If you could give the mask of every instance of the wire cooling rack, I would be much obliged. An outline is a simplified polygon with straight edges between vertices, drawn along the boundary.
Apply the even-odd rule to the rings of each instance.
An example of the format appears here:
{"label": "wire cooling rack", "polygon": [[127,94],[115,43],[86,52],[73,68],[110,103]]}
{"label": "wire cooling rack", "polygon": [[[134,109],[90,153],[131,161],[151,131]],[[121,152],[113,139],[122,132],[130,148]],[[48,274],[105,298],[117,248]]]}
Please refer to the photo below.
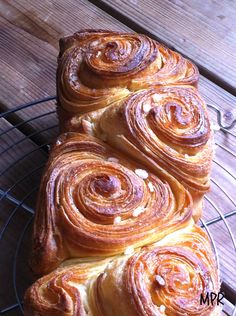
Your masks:
{"label": "wire cooling rack", "polygon": [[[55,96],[53,96],[18,106],[0,115],[1,139],[0,161],[4,162],[0,172],[1,185],[0,190],[0,200],[1,204],[0,215],[0,315],[23,315],[22,301],[25,290],[34,280],[28,265],[28,254],[30,246],[31,227],[34,211],[35,201],[42,171],[47,158],[50,145],[58,133],[55,105]],[[236,187],[236,178],[231,169],[220,162],[217,157],[217,150],[220,150],[220,156],[228,156],[229,164],[236,164],[236,155],[227,143],[230,136],[235,142],[236,136],[233,129],[236,123],[232,112],[223,113],[216,106],[208,104],[209,108],[215,121],[214,129],[222,134],[216,139],[216,153],[213,164],[213,175],[214,173],[214,164],[217,168],[216,177],[212,177],[211,192],[205,198],[204,216],[200,224],[207,232],[211,240],[216,256],[222,279],[222,290],[225,294],[226,300],[223,311],[227,315],[236,315],[236,294],[235,290],[236,284],[232,284],[232,276],[236,267],[236,244],[231,224],[236,222],[236,208],[235,195],[230,188]],[[217,230],[224,233],[225,239],[219,241]],[[37,107],[43,107],[44,111],[40,111],[41,115],[35,115]],[[229,183],[228,187],[223,183]]]}

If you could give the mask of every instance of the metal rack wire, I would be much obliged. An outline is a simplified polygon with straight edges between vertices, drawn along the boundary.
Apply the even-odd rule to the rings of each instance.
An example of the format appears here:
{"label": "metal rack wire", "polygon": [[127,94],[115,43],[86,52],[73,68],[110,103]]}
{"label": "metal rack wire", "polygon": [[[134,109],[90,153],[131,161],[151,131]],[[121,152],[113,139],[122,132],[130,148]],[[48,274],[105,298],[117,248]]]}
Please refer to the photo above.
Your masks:
{"label": "metal rack wire", "polygon": [[[8,210],[7,215],[1,226],[1,216],[0,219],[0,254],[3,254],[1,247],[7,247],[4,243],[4,238],[6,234],[11,234],[15,222],[24,215],[24,222],[20,223],[18,236],[11,253],[8,269],[10,273],[9,287],[11,288],[12,296],[12,300],[0,308],[0,315],[19,315],[23,314],[22,298],[26,287],[30,284],[30,280],[26,280],[24,288],[19,288],[18,280],[24,276],[21,273],[21,267],[27,266],[27,256],[22,251],[27,243],[34,212],[34,203],[40,178],[40,173],[44,166],[44,161],[32,169],[0,188],[0,201],[2,204],[0,215],[6,211],[6,203]],[[52,138],[42,143],[37,143],[37,136],[49,131],[56,131],[58,124],[54,124],[33,132],[27,135],[21,133],[21,138],[16,141],[13,138],[9,144],[0,152],[0,159],[9,154],[17,146],[21,146],[27,139],[34,144],[33,148],[23,154],[8,165],[5,169],[0,172],[0,179],[10,174],[13,168],[20,168],[20,164],[25,161],[27,162],[31,155],[39,154],[47,160],[48,151]],[[221,267],[216,243],[210,229],[211,225],[221,222],[223,223],[232,242],[233,247],[232,251],[236,252],[236,242],[229,224],[228,219],[235,215],[236,217],[236,203],[234,199],[219,183],[216,179],[211,179],[212,183],[221,191],[225,198],[231,203],[232,207],[229,211],[223,214],[222,212],[208,194],[205,198],[206,202],[216,211],[217,215],[209,220],[202,219],[200,224],[207,232],[212,242],[213,247],[215,251],[218,264]],[[46,118],[50,115],[56,116],[55,108],[40,115],[33,116],[24,120],[15,122],[12,118],[14,114],[31,109],[35,107],[55,100],[55,96],[52,96],[18,106],[6,112],[0,114],[0,122],[4,119],[13,124],[0,132],[1,138],[8,135],[16,130],[21,132],[25,126],[42,119]],[[229,125],[223,124],[223,113],[217,109],[214,105],[207,105],[216,112],[217,118],[218,126],[222,133],[236,137],[232,130],[236,122],[228,113],[228,118],[231,121]],[[24,194],[19,197],[15,196],[15,189],[24,186],[24,182],[32,177],[36,178],[36,185]],[[231,303],[235,304],[234,299],[235,291],[230,286],[223,282],[222,289],[225,293],[227,298]],[[236,177],[216,159],[214,159],[214,163],[221,167],[222,171],[230,175],[236,186]],[[232,150],[221,144],[217,144],[221,149],[226,152],[234,158],[236,158],[236,154]],[[236,304],[231,310],[231,315],[236,315]],[[3,256],[1,255],[0,264]]]}

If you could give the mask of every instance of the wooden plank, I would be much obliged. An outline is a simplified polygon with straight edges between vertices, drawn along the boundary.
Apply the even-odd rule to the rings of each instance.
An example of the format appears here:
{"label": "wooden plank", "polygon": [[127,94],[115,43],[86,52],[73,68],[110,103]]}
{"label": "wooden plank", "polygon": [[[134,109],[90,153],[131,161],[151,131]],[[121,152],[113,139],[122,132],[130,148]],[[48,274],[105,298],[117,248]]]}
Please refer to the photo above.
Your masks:
{"label": "wooden plank", "polygon": [[[1,66],[1,71],[4,75],[4,80],[1,80],[2,88],[1,101],[3,109],[11,108],[16,104],[26,102],[36,98],[55,94],[55,79],[57,48],[57,42],[59,37],[72,33],[81,28],[104,28],[116,30],[129,30],[126,26],[102,11],[98,9],[90,3],[84,0],[80,1],[71,0],[65,2],[61,0],[55,3],[47,2],[42,5],[40,1],[34,1],[30,3],[26,0],[22,1],[8,1],[8,7],[1,11],[3,15],[1,19],[1,36],[0,57],[2,61]],[[235,100],[232,95],[205,78],[201,76],[200,86],[200,90],[208,102],[210,102],[225,110],[232,110],[235,104]],[[43,105],[28,109],[17,113],[17,118],[12,119],[24,120],[43,113],[54,108],[55,104],[52,102],[48,105]],[[52,117],[48,120],[27,124],[31,127],[30,131],[36,131],[42,128],[42,124],[47,128],[56,122],[56,116],[52,114]],[[235,146],[233,138],[224,136],[219,132],[216,137],[233,150]],[[20,186],[20,193],[16,190],[17,197],[23,196],[27,191],[27,187]],[[48,140],[50,133],[39,140],[43,142]],[[227,185],[233,188],[231,180],[225,180]],[[14,176],[13,174],[9,181],[14,181]],[[219,156],[224,158],[223,151]],[[209,220],[213,213],[209,212]],[[20,167],[15,172],[21,171]],[[22,169],[22,174],[26,171]],[[36,160],[37,165],[40,163]],[[14,150],[12,154],[14,157]]]}
{"label": "wooden plank", "polygon": [[232,316],[234,311],[234,305],[232,303],[225,299],[223,299],[224,306],[223,307],[223,315]]}
{"label": "wooden plank", "polygon": [[[14,258],[16,251],[18,242],[22,232],[27,222],[33,215],[29,212],[34,208],[37,190],[33,190],[38,186],[41,175],[47,156],[46,152],[41,149],[21,133],[5,120],[0,118],[0,134],[11,128],[9,132],[1,136],[0,149],[0,173],[4,172],[0,179],[0,185],[1,193],[9,190],[8,196],[0,201],[0,235],[4,227],[7,223],[6,229],[0,240],[0,284],[5,285],[0,287],[0,310],[12,304],[16,304],[16,299],[14,291],[13,276],[13,270]],[[20,252],[18,256],[16,274],[17,289],[21,295],[20,299],[22,299],[23,290],[32,282],[32,276],[28,264],[28,257],[27,253],[30,246],[30,235],[28,234],[24,244],[20,248]],[[23,205],[17,208],[17,203],[22,201],[32,190],[32,193],[23,201]],[[18,311],[12,311],[12,314],[19,315]],[[15,187],[10,190],[9,189],[15,184]],[[9,223],[8,222],[11,215],[13,215]],[[6,149],[14,145],[10,150]],[[27,178],[23,179],[27,174]]]}
{"label": "wooden plank", "polygon": [[139,32],[147,32],[155,37],[196,62],[200,68],[202,74],[219,84],[232,93],[236,94],[236,74],[234,68],[236,61],[236,57],[235,53],[236,47],[236,35],[235,31],[236,25],[236,2],[228,0],[220,1],[199,1],[175,0],[171,1],[135,0],[130,1],[114,0],[92,0],[93,3],[99,6],[111,14],[117,16],[119,13],[119,18],[132,28]]}
{"label": "wooden plank", "polygon": [[[235,186],[236,184],[234,168],[236,151],[235,152],[236,144],[236,137],[221,130],[219,131],[215,131],[215,155],[212,170],[212,178],[210,191],[207,195],[223,215],[236,209]],[[235,98],[232,98],[232,95],[228,93],[222,93],[220,88],[216,89],[214,84],[202,76],[200,81],[200,92],[208,104],[217,105],[217,108],[223,113],[231,113],[235,120],[236,118],[236,114],[235,110],[236,102]],[[217,211],[205,198],[203,217],[203,219],[207,221],[219,216]],[[217,126],[217,115],[215,111],[209,108],[210,118],[214,125]],[[222,123],[227,126],[232,122],[232,118],[228,121],[223,119]],[[236,126],[230,130],[236,136]],[[206,93],[205,87],[208,86],[209,88]],[[231,173],[229,174],[226,170],[227,170]]]}
{"label": "wooden plank", "polygon": [[[203,219],[207,221],[211,220],[220,216],[220,214],[226,214],[235,211],[236,209],[235,187],[236,183],[235,177],[235,173],[233,169],[235,165],[235,157],[234,157],[219,146],[216,146],[215,152],[215,156],[212,168],[211,179],[211,187],[204,200]],[[230,175],[226,170],[230,171],[231,173]]]}
{"label": "wooden plank", "polygon": [[[0,33],[0,56],[1,60],[0,69],[2,76],[1,84],[0,109],[5,110],[12,108],[16,105],[52,95],[56,95],[55,86],[55,77],[57,64],[58,44],[59,38],[74,32],[79,29],[96,27],[112,29],[121,28],[124,30],[128,28],[117,21],[114,25],[114,19],[92,5],[85,0],[79,1],[72,0],[66,2],[61,0],[53,4],[49,2],[43,4],[39,1],[33,1],[29,6],[29,1],[17,1],[1,2]],[[28,109],[17,113],[17,117],[11,117],[12,122],[31,119],[33,117],[55,110],[55,102],[51,101]],[[56,116],[48,116],[48,118],[38,119],[25,124],[28,134],[32,133],[36,130],[46,129],[53,125],[57,124]],[[47,141],[52,132],[51,129],[35,139],[41,142]],[[54,135],[58,132],[54,129]]]}
{"label": "wooden plank", "polygon": [[33,105],[21,110],[16,111],[7,115],[6,119],[14,125],[17,125],[17,127],[21,132],[25,134],[38,144],[50,143],[59,135],[58,121],[56,113],[56,109],[55,100],[47,101]]}
{"label": "wooden plank", "polygon": [[[130,31],[129,28],[112,17],[85,0],[75,1],[76,0],[64,1],[60,0],[55,3],[47,2],[42,5],[40,1],[34,1],[29,5],[28,1],[18,1],[1,2],[1,8],[2,16],[0,19],[1,30],[0,35],[0,40],[2,44],[0,47],[1,69],[3,76],[0,100],[0,108],[5,109],[11,108],[20,103],[27,102],[50,95],[55,95],[55,76],[57,63],[56,61],[58,52],[57,47],[58,39],[62,36],[70,34],[82,28],[103,28],[115,30]],[[203,77],[201,77],[200,84],[200,90],[206,99],[220,107],[223,105],[223,109],[233,109],[236,100],[233,96]],[[49,102],[33,108],[17,113],[18,120],[26,120],[30,118],[53,110],[55,106],[55,102]],[[42,125],[40,120],[36,120],[25,125],[31,127],[35,130],[40,130]],[[43,121],[43,126],[47,128],[55,124],[56,120],[49,118]],[[50,133],[44,133],[40,141],[47,139]],[[31,128],[28,133],[32,132]]]}
{"label": "wooden plank", "polygon": [[[9,191],[8,194],[19,200],[26,196],[33,188],[38,186],[43,167],[47,159],[47,154],[45,150],[39,148],[36,144],[31,141],[23,134],[16,129],[12,129],[1,136],[0,151],[0,169],[2,174],[1,177],[0,188],[2,192]],[[0,118],[0,132],[3,132],[13,127],[5,120]],[[34,207],[35,197],[35,193],[34,191],[24,203],[30,207]]]}
{"label": "wooden plank", "polygon": [[[16,254],[17,244],[24,228],[28,221],[32,215],[26,212],[20,207],[17,214],[13,217],[6,230],[3,237],[0,241],[0,251],[1,255],[0,266],[0,283],[6,285],[0,287],[0,311],[5,308],[16,303],[16,298],[14,290],[13,275],[14,257]],[[25,290],[28,285],[32,283],[32,274],[30,271],[28,263],[28,256],[30,244],[28,241],[30,240],[30,235],[28,232],[27,237],[27,243],[22,244],[20,248],[20,252],[17,259],[16,276],[16,280],[17,290],[20,295],[20,300],[23,296],[22,286]],[[6,220],[8,216],[12,211],[15,206],[8,201],[2,201],[1,204],[1,219]],[[20,315],[17,309],[15,312],[14,310],[15,315]],[[1,223],[0,226],[1,229]]]}
{"label": "wooden plank", "polygon": [[[11,222],[3,241],[0,246],[0,250],[9,247],[9,249],[6,253],[2,262],[2,267],[0,275],[0,280],[7,275],[8,279],[12,277],[12,262],[16,245],[22,229],[28,220],[28,213],[22,208],[21,208]],[[222,276],[223,280],[233,284],[234,275],[231,270],[234,265],[234,259],[232,246],[229,235],[225,228],[223,222],[209,226],[210,231],[214,238],[223,263],[221,268],[223,272]],[[31,170],[40,166],[46,161],[47,157],[45,153],[37,150],[34,154],[27,157],[21,163],[10,169],[5,178],[4,177],[1,184],[4,190],[9,187]],[[1,170],[5,169],[13,162],[23,155],[37,148],[32,142],[27,139],[24,146],[21,144],[14,146],[14,148],[5,154],[1,160]],[[40,174],[42,170],[40,168],[38,173],[26,178],[26,181],[21,182],[15,189],[9,193],[20,200],[35,186],[39,183]],[[3,150],[12,145],[15,141],[20,140],[25,137],[18,130],[14,129],[2,138],[1,149]],[[15,206],[7,200],[0,206],[4,213],[1,212],[0,223],[4,223],[9,215],[14,210]],[[226,200],[224,196],[220,195],[221,191],[213,190],[213,200],[224,214],[226,212]],[[24,275],[24,266],[27,266],[27,256],[25,252],[21,257],[20,265],[18,271],[21,271],[20,275]],[[205,219],[209,220],[218,215],[214,208],[208,209],[206,204]],[[31,279],[27,277],[18,282],[22,296],[24,291]],[[14,303],[14,297],[11,284],[7,291],[7,296],[6,301],[9,305]],[[34,207],[37,189],[32,196],[26,202],[28,206]],[[2,131],[12,127],[9,123],[2,119],[1,124]],[[222,156],[216,152],[216,156],[218,159]],[[235,229],[235,222],[232,221],[233,229]],[[221,174],[221,183],[225,184]],[[231,210],[227,205],[227,211]],[[219,206],[219,201],[223,201]],[[29,241],[30,235],[27,236]],[[2,307],[6,306],[3,303]],[[220,236],[223,235],[223,239]],[[223,240],[223,245],[221,242]]]}
{"label": "wooden plank", "polygon": [[[228,284],[234,291],[236,294],[236,258],[235,254],[236,250],[229,232],[228,229],[223,221],[219,222],[208,226],[209,231],[214,240],[216,247],[219,259],[220,269],[220,276],[222,280]],[[230,230],[235,240],[236,236],[236,215],[234,215],[227,219],[227,223]],[[234,300],[233,304],[236,304],[235,297],[234,295]]]}
{"label": "wooden plank", "polygon": [[[43,3],[35,0],[30,3],[26,0],[22,1],[15,1],[1,2],[0,7],[1,11],[0,24],[0,56],[1,60],[0,69],[2,75],[1,84],[0,109],[5,110],[12,108],[16,105],[37,99],[56,94],[55,83],[55,77],[57,64],[58,46],[58,42],[59,38],[72,33],[82,28],[100,28],[129,30],[123,25],[85,0],[78,1],[74,0],[65,1],[61,0],[53,3],[49,1]],[[55,102],[51,102],[35,107],[26,111],[22,111],[17,114],[19,119],[26,120],[36,115],[40,115],[48,111],[55,109]],[[41,128],[41,121],[34,121],[26,125],[38,130]],[[45,128],[55,124],[55,120],[44,121]],[[48,135],[46,133],[43,140],[47,139]]]}

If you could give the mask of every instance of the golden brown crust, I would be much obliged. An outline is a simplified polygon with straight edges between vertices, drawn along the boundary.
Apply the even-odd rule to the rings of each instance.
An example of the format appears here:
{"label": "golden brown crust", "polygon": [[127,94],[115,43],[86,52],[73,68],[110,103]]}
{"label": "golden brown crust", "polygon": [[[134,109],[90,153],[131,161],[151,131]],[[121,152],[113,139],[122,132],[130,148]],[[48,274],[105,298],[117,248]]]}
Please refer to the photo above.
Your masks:
{"label": "golden brown crust", "polygon": [[[168,237],[161,242],[144,248],[140,251],[136,253],[128,259],[119,259],[109,264],[104,273],[97,278],[94,288],[94,296],[93,300],[94,304],[99,311],[99,316],[119,315],[128,316],[152,316],[156,315],[181,316],[185,315],[194,316],[219,315],[220,312],[217,306],[200,305],[200,297],[201,293],[212,292],[219,293],[219,279],[215,262],[207,236],[203,232],[199,227],[194,227],[190,230],[179,234],[178,232]],[[115,302],[122,302],[116,305]]]}
{"label": "golden brown crust", "polygon": [[38,199],[34,228],[32,263],[33,270],[37,273],[44,274],[51,271],[67,258],[93,256],[107,256],[122,253],[129,246],[138,247],[158,240],[170,233],[190,223],[192,209],[190,196],[180,183],[161,169],[154,175],[145,171],[141,165],[126,158],[113,150],[102,142],[90,136],[76,133],[69,133],[60,136],[52,150],[41,184]]}
{"label": "golden brown crust", "polygon": [[60,53],[58,58],[57,89],[58,105],[68,112],[75,114],[80,114],[103,108],[135,91],[155,85],[187,84],[197,86],[199,74],[196,66],[180,55],[147,36],[134,33],[126,33],[98,30],[85,30],[76,33],[72,36],[60,39]]}
{"label": "golden brown crust", "polygon": [[[119,144],[119,149],[124,150],[136,158],[142,156],[142,162],[146,163],[148,167],[160,164],[186,186],[193,196],[195,212],[194,217],[197,222],[201,214],[203,194],[209,190],[209,174],[212,156],[212,143],[205,103],[192,87],[197,87],[199,76],[196,66],[178,54],[145,35],[97,30],[83,30],[71,36],[61,39],[57,78],[58,112],[62,132],[70,131],[85,132],[106,140],[108,136],[98,132],[92,123],[99,125],[99,119],[104,111],[108,124],[108,129],[104,133],[118,132],[116,140],[109,135],[111,146]],[[153,107],[147,120],[137,117],[137,110],[134,114],[135,103],[142,103],[142,99],[149,95],[153,88],[163,96],[162,101],[167,99],[167,106]],[[128,103],[129,99],[132,104],[130,112],[111,122],[110,115],[114,118],[114,109],[121,104]],[[148,154],[148,158],[143,157],[143,153]],[[154,137],[158,134],[159,141]],[[127,138],[123,133],[129,134]],[[120,125],[124,125],[122,131]],[[181,86],[186,88],[181,90]]]}
{"label": "golden brown crust", "polygon": [[179,86],[167,86],[143,90],[132,94],[121,101],[115,103],[96,117],[93,123],[94,129],[94,133],[98,138],[106,137],[107,142],[146,164],[150,170],[155,170],[156,165],[161,166],[181,182],[192,194],[195,202],[202,198],[209,188],[209,180],[212,157],[212,133],[205,103],[194,87],[188,86],[183,87]]}
{"label": "golden brown crust", "polygon": [[172,316],[181,316],[185,315],[194,316],[211,316],[221,315],[218,307],[205,304],[200,305],[200,294],[208,292],[218,292],[220,287],[216,265],[209,241],[205,233],[199,227],[195,226],[172,234],[155,244],[144,248],[132,255],[91,262],[73,262],[62,268],[56,270],[34,283],[26,293],[24,303],[26,316],[43,316],[60,315],[72,316],[76,315],[107,316],[138,316],[161,316],[165,315]]}
{"label": "golden brown crust", "polygon": [[58,269],[36,281],[25,293],[24,302],[24,312],[25,316],[71,316],[77,315],[86,316],[90,309],[87,297],[87,285],[90,279],[94,278],[105,269],[106,265],[109,261],[108,259],[104,260],[98,260],[94,259],[93,261],[80,261],[69,263],[64,267]]}
{"label": "golden brown crust", "polygon": [[164,316],[220,316],[220,309],[214,306],[200,305],[200,294],[208,292],[219,292],[220,286],[216,265],[207,235],[193,223],[200,217],[203,194],[209,189],[209,175],[212,157],[212,133],[205,104],[197,90],[199,74],[196,66],[177,53],[144,35],[97,30],[83,30],[60,40],[60,53],[58,59],[57,87],[58,116],[62,133],[53,147],[40,185],[34,226],[31,265],[34,272],[41,275],[51,272],[34,283],[26,292],[24,303],[26,316],[87,316]]}

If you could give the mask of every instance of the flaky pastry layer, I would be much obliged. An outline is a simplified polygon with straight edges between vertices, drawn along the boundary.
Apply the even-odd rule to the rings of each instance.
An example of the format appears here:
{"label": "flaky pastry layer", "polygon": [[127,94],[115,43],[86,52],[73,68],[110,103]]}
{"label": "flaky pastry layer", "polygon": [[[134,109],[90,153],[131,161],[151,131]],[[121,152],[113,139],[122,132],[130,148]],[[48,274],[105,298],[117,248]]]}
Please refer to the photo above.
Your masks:
{"label": "flaky pastry layer", "polygon": [[210,292],[219,292],[219,280],[216,265],[209,241],[205,233],[198,226],[192,226],[171,234],[155,244],[141,248],[133,254],[102,260],[87,261],[82,262],[70,261],[62,267],[36,281],[26,292],[24,303],[26,316],[50,316],[54,315],[79,316],[85,315],[98,316],[138,316],[161,316],[165,315],[172,316],[212,316],[220,315],[220,307],[214,305],[200,304],[200,296]]}
{"label": "flaky pastry layer", "polygon": [[118,255],[125,251],[127,247],[139,247],[159,240],[168,234],[178,229],[191,224],[192,206],[191,196],[180,183],[161,169],[155,175],[145,170],[142,165],[127,158],[99,140],[86,134],[68,133],[59,137],[51,152],[41,183],[34,224],[33,243],[33,248],[31,264],[34,271],[40,275],[50,272],[64,260],[70,258]]}

